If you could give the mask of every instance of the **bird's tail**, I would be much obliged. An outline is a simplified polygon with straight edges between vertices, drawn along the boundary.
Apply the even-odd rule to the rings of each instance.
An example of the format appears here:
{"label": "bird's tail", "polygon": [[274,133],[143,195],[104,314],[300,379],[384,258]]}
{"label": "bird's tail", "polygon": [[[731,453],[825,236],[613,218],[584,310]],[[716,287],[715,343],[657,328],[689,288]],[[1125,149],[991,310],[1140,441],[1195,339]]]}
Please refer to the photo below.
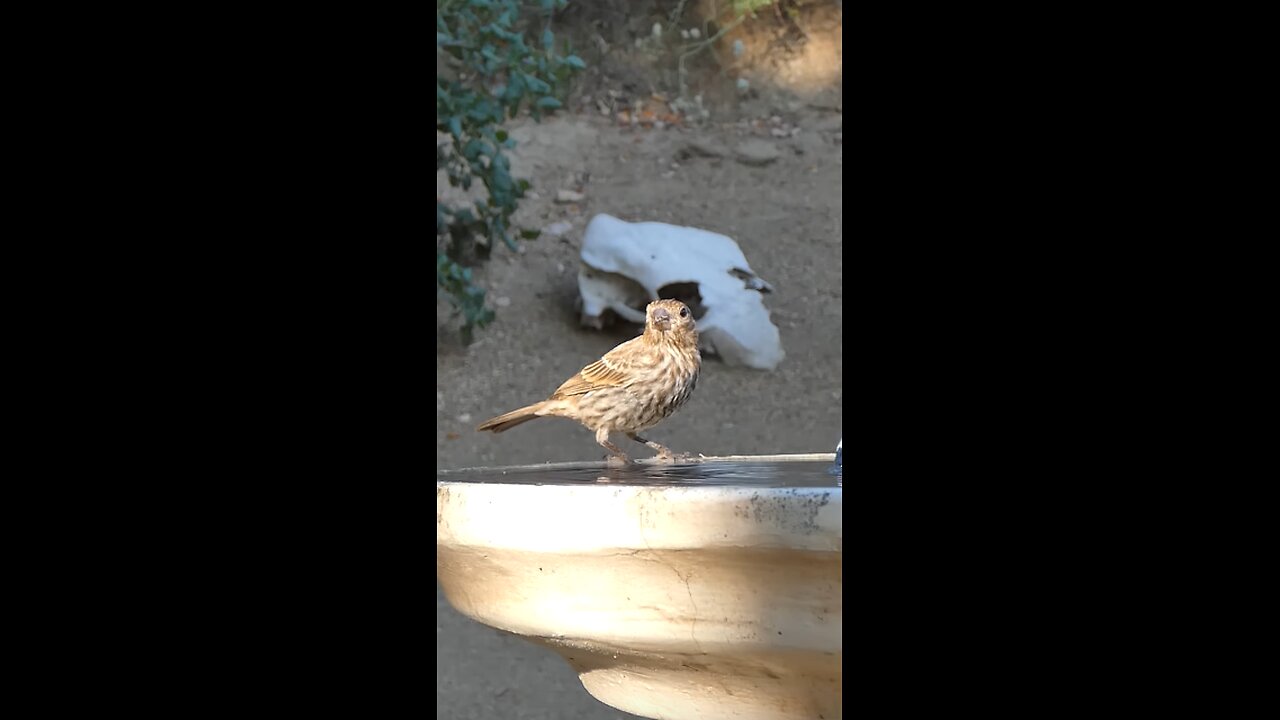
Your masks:
{"label": "bird's tail", "polygon": [[496,433],[500,433],[511,428],[538,417],[538,411],[543,408],[544,402],[539,402],[504,414],[491,419],[479,425],[476,431],[483,431],[490,430]]}

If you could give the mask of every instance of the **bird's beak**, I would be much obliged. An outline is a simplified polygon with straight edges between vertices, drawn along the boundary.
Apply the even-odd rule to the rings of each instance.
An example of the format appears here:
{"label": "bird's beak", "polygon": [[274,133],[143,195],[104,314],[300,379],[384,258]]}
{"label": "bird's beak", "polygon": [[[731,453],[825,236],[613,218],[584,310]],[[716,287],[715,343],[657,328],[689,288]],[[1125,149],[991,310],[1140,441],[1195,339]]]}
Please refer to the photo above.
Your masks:
{"label": "bird's beak", "polygon": [[659,308],[653,311],[654,324],[662,329],[667,329],[670,325],[670,316],[668,311],[664,308]]}

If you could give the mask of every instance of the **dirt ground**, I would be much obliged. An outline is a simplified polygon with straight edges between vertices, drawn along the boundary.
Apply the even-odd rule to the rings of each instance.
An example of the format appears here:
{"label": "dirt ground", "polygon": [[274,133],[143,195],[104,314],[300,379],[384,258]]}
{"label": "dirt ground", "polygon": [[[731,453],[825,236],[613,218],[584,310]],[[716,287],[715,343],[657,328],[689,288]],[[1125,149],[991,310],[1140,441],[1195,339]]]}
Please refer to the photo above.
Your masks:
{"label": "dirt ground", "polygon": [[[808,38],[809,65],[834,64],[834,72],[798,69],[800,61],[729,69],[708,59],[689,77],[709,115],[659,127],[628,122],[637,102],[679,97],[669,55],[636,48],[655,17],[670,17],[672,3],[633,3],[650,10],[632,13],[624,24],[606,12],[620,3],[603,3],[589,14],[564,19],[596,54],[583,57],[600,71],[584,79],[567,111],[538,123],[523,118],[507,126],[518,143],[512,154],[513,175],[532,180],[535,194],[522,202],[516,219],[524,226],[569,228],[557,237],[546,231],[515,254],[499,247],[475,272],[498,316],[470,346],[462,346],[448,299],[437,293],[436,461],[439,469],[603,458],[591,432],[565,419],[540,419],[497,436],[474,431],[481,420],[544,398],[578,369],[641,330],[623,322],[602,331],[580,327],[576,308],[578,255],[583,229],[594,214],[695,226],[734,237],[756,273],[775,287],[764,299],[780,332],[787,359],[773,372],[728,367],[712,356],[705,359],[697,390],[688,405],[645,435],[678,451],[711,454],[831,452],[842,435],[842,106],[839,41],[840,3],[798,3],[793,15],[827,29]],[[549,651],[475,623],[454,612],[437,589],[437,712],[446,718],[566,718],[586,720],[633,717],[591,699],[569,666]],[[733,149],[752,138],[776,148],[777,158],[761,166],[739,160]],[[791,30],[781,19],[753,24],[750,48],[766,47]],[[558,189],[580,192],[584,200],[563,204],[554,202]],[[614,440],[638,457],[650,451],[621,437]],[[457,191],[438,175],[437,193],[454,198]],[[720,153],[714,158],[683,152],[694,145]],[[591,33],[605,28],[604,48],[591,42]],[[738,91],[736,79],[750,75],[752,90]]]}

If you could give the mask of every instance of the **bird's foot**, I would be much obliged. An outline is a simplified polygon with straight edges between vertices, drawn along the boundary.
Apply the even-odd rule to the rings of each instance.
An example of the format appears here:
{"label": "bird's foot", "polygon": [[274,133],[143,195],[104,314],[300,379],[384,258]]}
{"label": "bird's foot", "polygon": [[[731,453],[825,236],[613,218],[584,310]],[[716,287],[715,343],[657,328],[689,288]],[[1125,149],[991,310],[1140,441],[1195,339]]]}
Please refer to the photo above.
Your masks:
{"label": "bird's foot", "polygon": [[694,456],[690,453],[675,453],[669,450],[663,452],[659,452],[653,459],[663,463],[672,463],[692,460]]}
{"label": "bird's foot", "polygon": [[609,454],[605,459],[608,467],[613,468],[625,467],[630,464],[630,460],[625,454],[621,455]]}

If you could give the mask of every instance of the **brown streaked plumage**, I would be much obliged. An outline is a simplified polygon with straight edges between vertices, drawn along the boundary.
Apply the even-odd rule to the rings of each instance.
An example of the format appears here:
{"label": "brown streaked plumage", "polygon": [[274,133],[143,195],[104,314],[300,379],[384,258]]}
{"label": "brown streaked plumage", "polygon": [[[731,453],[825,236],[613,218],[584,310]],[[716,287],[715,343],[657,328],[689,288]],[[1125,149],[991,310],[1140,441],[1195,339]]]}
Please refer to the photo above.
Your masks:
{"label": "brown streaked plumage", "polygon": [[687,306],[676,300],[665,299],[651,302],[646,309],[646,324],[643,334],[619,345],[566,381],[546,400],[504,414],[482,423],[476,430],[499,433],[538,417],[553,416],[575,420],[595,432],[597,442],[623,461],[628,460],[626,454],[609,440],[610,433],[619,432],[654,449],[663,458],[674,457],[668,448],[640,437],[638,433],[654,426],[680,408],[689,399],[701,371],[695,320]]}

